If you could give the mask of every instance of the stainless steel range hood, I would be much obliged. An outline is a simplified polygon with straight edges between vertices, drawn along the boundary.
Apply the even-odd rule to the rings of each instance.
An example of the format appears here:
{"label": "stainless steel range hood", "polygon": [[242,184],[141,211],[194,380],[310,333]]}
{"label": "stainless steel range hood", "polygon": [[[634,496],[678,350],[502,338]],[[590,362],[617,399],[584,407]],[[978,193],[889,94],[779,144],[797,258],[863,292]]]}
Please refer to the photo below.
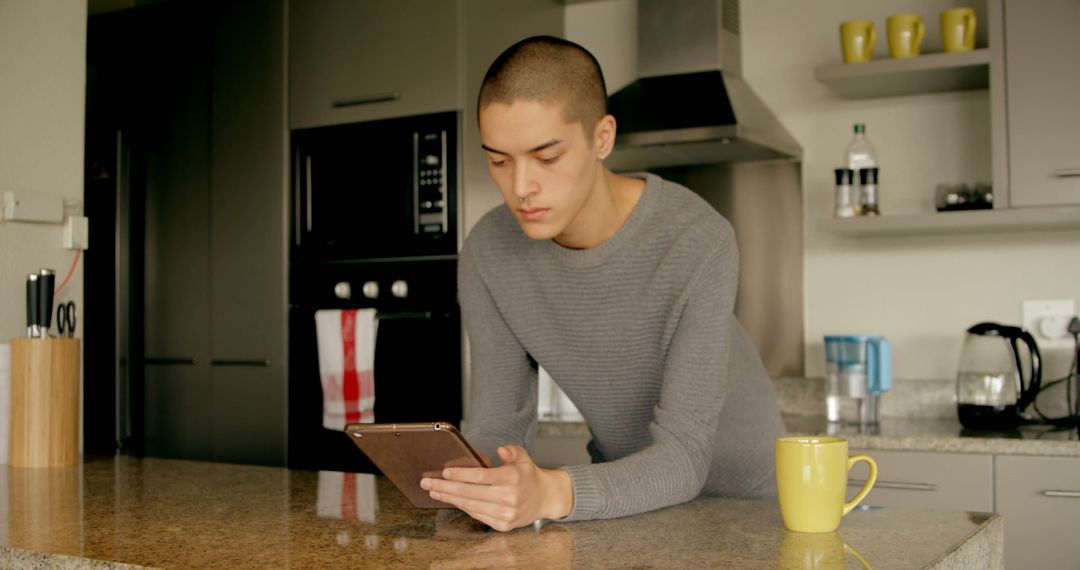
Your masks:
{"label": "stainless steel range hood", "polygon": [[741,48],[738,0],[638,0],[639,79],[609,97],[609,108],[619,124],[615,152],[606,162],[611,169],[624,170],[775,159],[801,159],[802,148],[741,77]]}

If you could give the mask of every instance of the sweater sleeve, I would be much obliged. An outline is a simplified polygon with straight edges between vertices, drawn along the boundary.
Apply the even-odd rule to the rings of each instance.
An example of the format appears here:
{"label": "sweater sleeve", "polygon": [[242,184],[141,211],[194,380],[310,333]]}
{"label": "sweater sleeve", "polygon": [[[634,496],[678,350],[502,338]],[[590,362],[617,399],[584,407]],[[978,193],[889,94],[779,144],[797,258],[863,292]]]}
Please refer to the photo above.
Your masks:
{"label": "sweater sleeve", "polygon": [[501,445],[518,444],[530,448],[536,422],[538,389],[536,374],[530,365],[526,351],[510,329],[488,289],[476,259],[467,246],[459,259],[458,282],[462,318],[468,334],[471,372],[468,417],[464,435],[476,449],[498,464],[497,448]]}
{"label": "sweater sleeve", "polygon": [[682,306],[665,360],[659,400],[654,410],[654,419],[649,427],[652,442],[640,451],[611,462],[563,467],[572,477],[575,502],[572,511],[564,521],[619,517],[653,510],[688,501],[698,496],[707,480],[718,430],[718,423],[729,381],[729,354],[735,332],[734,301],[738,278],[738,254],[730,227],[725,224],[726,234],[712,254],[700,262],[681,297]]}

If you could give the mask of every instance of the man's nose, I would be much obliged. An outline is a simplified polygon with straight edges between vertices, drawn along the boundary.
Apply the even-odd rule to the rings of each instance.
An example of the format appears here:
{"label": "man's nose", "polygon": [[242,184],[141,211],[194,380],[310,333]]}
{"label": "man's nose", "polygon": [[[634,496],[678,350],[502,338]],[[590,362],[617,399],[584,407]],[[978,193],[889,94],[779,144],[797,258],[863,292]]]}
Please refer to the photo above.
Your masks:
{"label": "man's nose", "polygon": [[526,161],[519,161],[514,166],[513,189],[513,194],[520,199],[528,196],[537,190],[536,184],[532,177],[532,173]]}

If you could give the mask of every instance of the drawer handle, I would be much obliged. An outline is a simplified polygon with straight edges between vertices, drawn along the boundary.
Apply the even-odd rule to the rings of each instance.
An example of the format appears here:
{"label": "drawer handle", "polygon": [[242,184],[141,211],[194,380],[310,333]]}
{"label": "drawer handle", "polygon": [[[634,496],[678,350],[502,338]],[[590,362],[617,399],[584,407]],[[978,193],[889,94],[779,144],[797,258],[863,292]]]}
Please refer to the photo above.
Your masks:
{"label": "drawer handle", "polygon": [[387,92],[383,93],[377,93],[336,100],[332,102],[332,106],[335,108],[372,104],[397,100],[401,98],[401,92]]}
{"label": "drawer handle", "polygon": [[[937,484],[916,483],[895,482],[877,480],[873,488],[906,490],[929,491],[937,491]],[[857,480],[853,479],[849,481],[848,486],[860,487],[865,484],[865,480]]]}
{"label": "drawer handle", "polygon": [[1049,490],[1041,492],[1044,496],[1053,497],[1059,497],[1080,498],[1080,492],[1076,491],[1066,491]]}
{"label": "drawer handle", "polygon": [[147,365],[194,365],[198,363],[195,358],[146,358],[142,361]]}
{"label": "drawer handle", "polygon": [[215,366],[248,367],[270,367],[270,361],[263,359],[246,360],[242,359],[212,359],[211,364]]}
{"label": "drawer handle", "polygon": [[1059,169],[1055,170],[1054,175],[1058,177],[1069,177],[1080,176],[1080,168],[1069,168],[1065,169]]}

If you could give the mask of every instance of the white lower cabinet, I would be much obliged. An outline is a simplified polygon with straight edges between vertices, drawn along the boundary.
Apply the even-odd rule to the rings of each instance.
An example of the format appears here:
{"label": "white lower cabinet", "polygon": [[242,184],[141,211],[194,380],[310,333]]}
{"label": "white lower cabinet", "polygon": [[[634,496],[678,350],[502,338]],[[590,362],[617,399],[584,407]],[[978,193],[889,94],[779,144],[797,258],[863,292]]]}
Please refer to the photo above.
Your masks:
{"label": "white lower cabinet", "polygon": [[998,455],[995,459],[995,474],[996,510],[1004,516],[1006,569],[1028,570],[1047,569],[1080,569],[1080,458],[1017,456]]}
{"label": "white lower cabinet", "polygon": [[[863,453],[873,457],[878,466],[877,483],[862,504],[874,506],[900,507],[989,512],[993,512],[993,456],[988,454],[964,454],[904,451],[852,450],[852,454]],[[861,461],[853,467],[849,479],[849,498],[859,491],[868,476],[868,467]]]}
{"label": "white lower cabinet", "polygon": [[[1010,570],[1080,569],[1080,458],[900,451],[853,450],[851,454],[864,453],[874,458],[879,468],[877,483],[862,504],[876,506],[991,512],[996,512],[1004,516],[1006,568]],[[853,496],[866,480],[868,468],[860,462],[852,469],[849,479],[849,496]]]}

